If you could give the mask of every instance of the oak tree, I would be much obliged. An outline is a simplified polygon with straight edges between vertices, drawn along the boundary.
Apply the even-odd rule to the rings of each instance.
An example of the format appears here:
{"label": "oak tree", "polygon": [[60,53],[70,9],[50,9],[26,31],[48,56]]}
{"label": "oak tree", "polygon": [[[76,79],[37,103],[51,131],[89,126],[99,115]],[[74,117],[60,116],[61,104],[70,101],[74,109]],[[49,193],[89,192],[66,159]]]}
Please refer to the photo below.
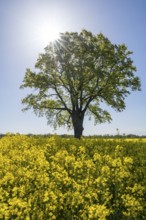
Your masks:
{"label": "oak tree", "polygon": [[86,30],[82,30],[80,33],[74,32],[67,32],[60,34],[60,38],[54,42],[50,42],[48,46],[45,49],[44,53],[39,55],[38,59],[35,65],[35,71],[27,69],[21,88],[25,88],[27,87],[33,89],[31,93],[25,97],[21,102],[26,105],[25,110],[32,108],[37,115],[41,116],[46,115],[49,124],[56,126],[66,125],[68,128],[73,127],[75,137],[80,138],[83,131],[83,123],[85,115],[86,116],[95,118],[95,123],[101,123],[112,120],[109,111],[104,110],[101,103],[104,103],[109,106],[118,111],[121,111],[125,109],[125,97],[133,91],[136,90],[140,90],[140,79],[135,75],[136,69],[130,56],[132,52],[128,51],[127,47],[123,44],[116,45],[111,43],[109,39],[105,37],[102,33],[95,35]]}

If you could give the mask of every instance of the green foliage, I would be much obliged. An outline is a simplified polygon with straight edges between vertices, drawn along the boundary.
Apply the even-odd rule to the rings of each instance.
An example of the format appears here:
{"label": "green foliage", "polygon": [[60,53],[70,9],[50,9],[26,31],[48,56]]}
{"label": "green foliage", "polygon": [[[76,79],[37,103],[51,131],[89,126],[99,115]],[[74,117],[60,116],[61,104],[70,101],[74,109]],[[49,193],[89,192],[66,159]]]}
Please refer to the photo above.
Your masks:
{"label": "green foliage", "polygon": [[28,137],[20,135],[8,135],[0,139],[0,220],[9,219],[24,219],[29,220],[33,219],[72,220],[76,219],[89,220],[99,219],[100,220],[124,220],[145,219],[146,191],[145,187],[146,183],[146,171],[145,173],[146,162],[145,158],[146,152],[146,141],[132,141],[116,139],[84,139],[78,140],[71,138],[60,138],[56,136],[48,138],[40,137]]}
{"label": "green foliage", "polygon": [[[40,54],[35,66],[36,72],[27,69],[21,88],[30,88],[35,89],[34,93],[29,95],[21,101],[26,105],[25,110],[32,108],[34,109],[35,113],[41,116],[45,114],[49,124],[53,124],[56,126],[67,125],[68,127],[76,125],[73,115],[76,114],[78,122],[81,115],[84,119],[85,114],[95,119],[95,123],[102,123],[106,121],[111,121],[111,117],[109,113],[101,108],[101,104],[103,102],[118,111],[121,111],[125,109],[125,98],[131,91],[140,90],[140,81],[138,77],[134,75],[136,68],[133,64],[133,62],[130,57],[131,53],[124,44],[117,45],[113,44],[101,33],[97,35],[94,35],[90,32],[83,30],[81,33],[71,32],[62,33],[59,39],[53,43],[50,43],[45,49],[44,54]],[[84,123],[82,119],[81,124]]]}

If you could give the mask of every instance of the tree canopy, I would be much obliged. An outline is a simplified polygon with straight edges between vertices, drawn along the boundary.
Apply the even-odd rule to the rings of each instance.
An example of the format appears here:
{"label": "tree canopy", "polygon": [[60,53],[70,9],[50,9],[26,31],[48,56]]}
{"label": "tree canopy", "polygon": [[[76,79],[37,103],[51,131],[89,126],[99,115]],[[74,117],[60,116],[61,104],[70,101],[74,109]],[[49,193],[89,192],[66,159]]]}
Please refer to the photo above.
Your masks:
{"label": "tree canopy", "polygon": [[65,125],[70,128],[73,127],[75,137],[80,138],[83,131],[83,123],[85,115],[89,117],[93,117],[96,123],[103,123],[107,121],[111,121],[111,114],[100,106],[102,102],[118,111],[121,111],[125,109],[125,97],[135,90],[140,90],[140,79],[135,75],[136,69],[130,56],[132,52],[128,51],[127,47],[123,44],[116,45],[111,43],[109,39],[105,37],[102,33],[95,35],[86,30],[82,30],[80,33],[74,32],[69,32],[61,33],[59,39],[54,42],[50,42],[46,48],[44,53],[39,55],[38,59],[35,65],[35,72],[27,68],[21,88],[30,88],[35,89],[21,101],[26,105],[25,110],[32,108],[37,115],[41,116],[45,115],[47,117],[48,123],[55,126],[55,127]]}

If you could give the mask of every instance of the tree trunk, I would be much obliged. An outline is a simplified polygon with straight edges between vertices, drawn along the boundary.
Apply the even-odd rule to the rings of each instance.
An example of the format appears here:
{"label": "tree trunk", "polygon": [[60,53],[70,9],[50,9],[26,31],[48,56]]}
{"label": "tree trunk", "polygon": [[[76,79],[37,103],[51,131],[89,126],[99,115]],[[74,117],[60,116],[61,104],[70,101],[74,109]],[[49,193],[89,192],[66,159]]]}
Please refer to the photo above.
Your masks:
{"label": "tree trunk", "polygon": [[79,111],[76,111],[72,113],[72,121],[74,129],[74,137],[80,139],[82,135],[84,129],[83,127],[84,113]]}

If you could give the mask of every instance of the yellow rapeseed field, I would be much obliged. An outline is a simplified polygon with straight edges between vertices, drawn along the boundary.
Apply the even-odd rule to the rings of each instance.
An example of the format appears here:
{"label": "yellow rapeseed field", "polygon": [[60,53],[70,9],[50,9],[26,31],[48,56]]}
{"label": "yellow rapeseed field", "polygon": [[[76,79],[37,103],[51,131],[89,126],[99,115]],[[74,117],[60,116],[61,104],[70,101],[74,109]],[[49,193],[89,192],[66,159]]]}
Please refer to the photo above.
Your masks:
{"label": "yellow rapeseed field", "polygon": [[35,136],[37,137],[30,137],[23,135],[7,135],[0,139],[0,220],[11,220],[15,219],[20,220],[94,220],[134,220],[146,219],[146,151],[146,139],[105,139],[83,138],[80,141],[73,138],[61,138],[57,136],[47,137]]}

